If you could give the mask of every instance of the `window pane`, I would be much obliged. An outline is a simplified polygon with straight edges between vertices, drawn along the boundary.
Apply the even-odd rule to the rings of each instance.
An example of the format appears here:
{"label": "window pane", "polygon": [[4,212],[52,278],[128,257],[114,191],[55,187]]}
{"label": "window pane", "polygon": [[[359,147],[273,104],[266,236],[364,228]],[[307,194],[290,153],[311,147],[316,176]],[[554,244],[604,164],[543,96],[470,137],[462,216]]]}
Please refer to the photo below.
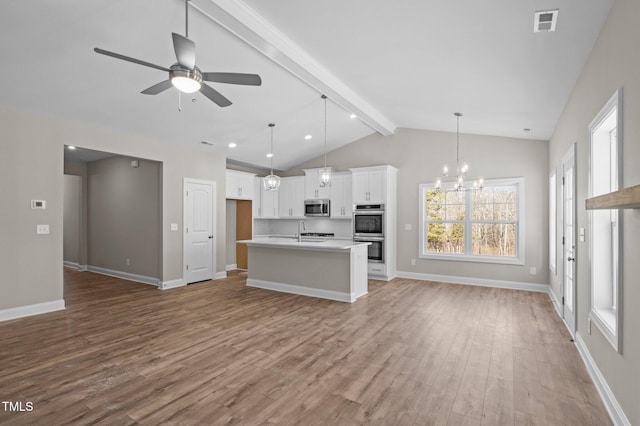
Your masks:
{"label": "window pane", "polygon": [[476,255],[499,256],[516,256],[516,225],[512,223],[508,224],[472,224],[472,241],[473,243],[472,254]]}
{"label": "window pane", "polygon": [[464,253],[464,225],[460,223],[455,223],[429,222],[427,230],[427,244],[426,251],[432,253],[457,253],[459,254]]}
{"label": "window pane", "polygon": [[516,208],[515,204],[494,204],[494,219],[502,221],[504,220],[509,221],[514,221],[517,219]]}
{"label": "window pane", "polygon": [[465,205],[447,205],[446,208],[446,212],[445,219],[448,220],[464,220],[465,216]]}
{"label": "window pane", "polygon": [[494,220],[493,209],[493,205],[489,203],[474,203],[472,207],[472,220]]}

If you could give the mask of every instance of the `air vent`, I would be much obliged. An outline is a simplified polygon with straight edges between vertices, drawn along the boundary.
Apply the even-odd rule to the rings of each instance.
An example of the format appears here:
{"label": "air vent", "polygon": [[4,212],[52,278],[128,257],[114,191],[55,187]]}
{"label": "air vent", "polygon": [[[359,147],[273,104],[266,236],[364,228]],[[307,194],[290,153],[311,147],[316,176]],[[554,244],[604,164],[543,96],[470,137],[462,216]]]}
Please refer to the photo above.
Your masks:
{"label": "air vent", "polygon": [[534,32],[551,32],[555,31],[557,22],[557,18],[559,10],[557,9],[555,10],[551,10],[541,11],[535,12],[534,19]]}

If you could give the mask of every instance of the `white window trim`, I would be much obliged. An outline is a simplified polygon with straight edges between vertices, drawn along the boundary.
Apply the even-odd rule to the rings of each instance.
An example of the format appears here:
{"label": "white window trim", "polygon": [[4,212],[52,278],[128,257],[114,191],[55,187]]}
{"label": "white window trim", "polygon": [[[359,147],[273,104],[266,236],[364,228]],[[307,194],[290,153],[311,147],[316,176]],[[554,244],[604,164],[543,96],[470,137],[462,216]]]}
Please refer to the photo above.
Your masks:
{"label": "white window trim", "polygon": [[[589,241],[590,298],[590,310],[588,317],[599,329],[617,352],[621,353],[621,334],[622,304],[621,295],[622,283],[620,254],[622,250],[622,239],[623,235],[620,211],[616,210],[612,213],[617,215],[618,259],[612,267],[616,269],[617,281],[617,297],[615,303],[616,309],[594,307],[594,286],[593,267],[594,263],[593,244],[593,238]],[[617,156],[618,188],[622,187],[622,148],[623,144],[622,113],[622,89],[618,89],[588,126],[589,132],[589,182],[588,197],[593,197],[592,155],[593,143],[593,134],[608,117],[613,109],[617,109],[616,115],[617,149]],[[593,212],[588,210],[588,216],[590,235],[594,235]]]}
{"label": "white window trim", "polygon": [[549,268],[555,276],[557,274],[557,196],[557,181],[556,168],[554,167],[549,177]]}
{"label": "white window trim", "polygon": [[[426,232],[425,227],[425,219],[422,213],[426,211],[426,200],[423,196],[424,191],[435,188],[434,183],[426,184],[419,184],[419,199],[420,199],[418,216],[420,224],[419,247],[419,258],[425,259],[455,261],[517,265],[524,265],[525,231],[525,215],[524,202],[525,186],[524,177],[516,177],[514,178],[490,179],[484,179],[485,186],[513,185],[518,185],[518,215],[516,257],[510,257],[490,256],[478,255],[441,253],[437,254],[431,253],[428,254],[423,252]],[[467,240],[470,233],[465,233],[465,248],[468,244]]]}

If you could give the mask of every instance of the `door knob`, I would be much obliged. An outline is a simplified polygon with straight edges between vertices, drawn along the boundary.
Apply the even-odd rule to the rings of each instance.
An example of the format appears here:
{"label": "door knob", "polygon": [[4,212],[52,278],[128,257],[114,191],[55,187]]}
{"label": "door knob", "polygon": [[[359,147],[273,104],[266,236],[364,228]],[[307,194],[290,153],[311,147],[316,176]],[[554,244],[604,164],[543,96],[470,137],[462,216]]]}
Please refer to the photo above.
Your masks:
{"label": "door knob", "polygon": [[566,259],[569,261],[575,261],[575,258],[569,257]]}
{"label": "door knob", "polygon": [[210,239],[213,239],[213,235],[211,235],[207,237]]}

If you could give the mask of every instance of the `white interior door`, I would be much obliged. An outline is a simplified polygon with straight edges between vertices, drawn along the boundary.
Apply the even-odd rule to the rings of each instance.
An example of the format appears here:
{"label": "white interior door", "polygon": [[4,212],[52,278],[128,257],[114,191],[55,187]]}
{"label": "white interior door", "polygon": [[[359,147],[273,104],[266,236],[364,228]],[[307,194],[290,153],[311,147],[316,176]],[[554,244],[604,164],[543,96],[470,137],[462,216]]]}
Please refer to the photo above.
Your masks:
{"label": "white interior door", "polygon": [[213,279],[215,272],[215,219],[214,215],[215,209],[215,182],[211,182],[192,179],[185,179],[184,184],[184,277],[187,284],[195,282]]}
{"label": "white interior door", "polygon": [[568,152],[563,158],[563,254],[563,317],[568,327],[575,335],[576,313],[575,307],[576,301],[575,295],[576,245],[575,218],[576,214],[575,209],[576,205],[575,190],[575,145],[572,145]]}

